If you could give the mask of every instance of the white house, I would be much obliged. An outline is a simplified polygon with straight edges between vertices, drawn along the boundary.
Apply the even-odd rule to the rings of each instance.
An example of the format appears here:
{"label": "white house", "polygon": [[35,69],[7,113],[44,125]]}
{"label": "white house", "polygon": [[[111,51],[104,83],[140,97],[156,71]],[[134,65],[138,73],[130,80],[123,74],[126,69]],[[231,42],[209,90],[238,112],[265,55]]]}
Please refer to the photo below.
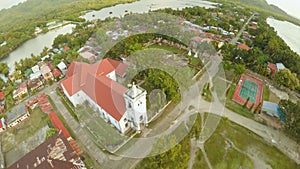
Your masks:
{"label": "white house", "polygon": [[65,94],[74,106],[88,102],[94,110],[98,111],[101,117],[105,120],[109,122],[122,133],[126,132],[130,127],[140,132],[141,128],[140,125],[143,124],[147,125],[148,121],[146,110],[146,90],[143,89],[133,84],[131,88],[129,89],[116,82],[117,76],[124,76],[127,66],[119,61],[108,59],[104,59],[97,63],[92,65],[85,63],[72,62],[66,73],[66,79],[61,82],[61,88]]}

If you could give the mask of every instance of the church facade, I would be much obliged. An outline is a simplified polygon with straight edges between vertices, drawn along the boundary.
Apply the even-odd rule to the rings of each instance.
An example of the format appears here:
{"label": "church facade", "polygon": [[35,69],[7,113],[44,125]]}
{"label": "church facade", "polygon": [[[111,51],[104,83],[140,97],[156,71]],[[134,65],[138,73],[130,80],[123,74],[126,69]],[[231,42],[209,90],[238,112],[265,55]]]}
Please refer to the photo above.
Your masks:
{"label": "church facade", "polygon": [[92,65],[86,63],[72,62],[66,73],[66,79],[63,80],[60,85],[64,93],[73,105],[76,106],[88,102],[91,107],[106,121],[110,123],[121,133],[125,133],[128,129],[132,128],[137,131],[141,131],[141,124],[147,125],[148,121],[146,106],[146,90],[134,84],[129,88],[124,87],[116,81],[117,77],[124,77],[126,72],[127,66],[121,62],[111,59],[104,59],[99,62]]}

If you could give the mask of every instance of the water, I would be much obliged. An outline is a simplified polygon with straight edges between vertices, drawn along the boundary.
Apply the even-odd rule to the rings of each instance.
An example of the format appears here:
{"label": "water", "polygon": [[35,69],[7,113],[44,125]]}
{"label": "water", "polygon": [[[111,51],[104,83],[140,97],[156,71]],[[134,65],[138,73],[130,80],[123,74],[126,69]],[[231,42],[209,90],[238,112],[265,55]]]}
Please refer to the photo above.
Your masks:
{"label": "water", "polygon": [[3,9],[7,9],[19,4],[20,3],[22,3],[28,0],[0,0],[0,11]]}
{"label": "water", "polygon": [[150,10],[165,9],[163,8],[181,9],[187,7],[191,7],[198,6],[208,8],[214,8],[213,4],[216,4],[211,2],[199,0],[170,0],[166,1],[162,0],[140,0],[142,1],[138,1],[131,3],[121,4],[96,11],[89,12],[82,16],[80,17],[90,21],[95,19],[99,19],[104,20],[105,18],[112,17],[118,17],[123,16],[128,13],[144,13],[149,11]]}
{"label": "water", "polygon": [[267,19],[267,23],[277,31],[278,36],[279,36],[285,41],[288,46],[300,56],[300,26],[298,26],[289,22],[285,21],[280,21],[275,19],[269,18]]}
{"label": "water", "polygon": [[51,48],[52,45],[55,38],[60,34],[64,34],[71,33],[73,28],[76,26],[73,24],[69,24],[64,26],[57,29],[52,30],[44,34],[39,34],[36,38],[29,40],[15,50],[9,54],[9,56],[1,60],[1,62],[6,62],[11,70],[14,70],[14,64],[15,62],[25,58],[31,56],[31,54],[37,55],[41,53],[43,51],[44,47]]}

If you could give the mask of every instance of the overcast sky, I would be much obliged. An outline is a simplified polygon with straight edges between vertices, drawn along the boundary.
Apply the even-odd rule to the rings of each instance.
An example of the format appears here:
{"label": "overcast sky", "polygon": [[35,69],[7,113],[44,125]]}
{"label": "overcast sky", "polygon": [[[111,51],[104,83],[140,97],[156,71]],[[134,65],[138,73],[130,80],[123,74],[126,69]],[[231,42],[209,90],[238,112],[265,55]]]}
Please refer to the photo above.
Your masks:
{"label": "overcast sky", "polygon": [[266,0],[269,4],[273,4],[277,6],[283,10],[290,15],[291,15],[299,19],[300,19],[300,0]]}

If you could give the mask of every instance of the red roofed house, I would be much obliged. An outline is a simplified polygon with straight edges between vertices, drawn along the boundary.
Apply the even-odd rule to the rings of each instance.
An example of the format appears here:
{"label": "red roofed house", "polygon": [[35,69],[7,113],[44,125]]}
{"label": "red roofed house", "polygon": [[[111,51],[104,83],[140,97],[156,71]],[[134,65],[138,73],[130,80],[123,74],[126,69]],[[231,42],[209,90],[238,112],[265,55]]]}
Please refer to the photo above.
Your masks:
{"label": "red roofed house", "polygon": [[4,91],[0,91],[0,113],[4,113],[5,111],[5,95]]}
{"label": "red roofed house", "polygon": [[60,131],[61,131],[65,138],[67,138],[69,140],[71,138],[69,133],[60,120],[55,112],[51,112],[49,115],[50,120],[53,125],[53,127],[59,130]]}
{"label": "red roofed house", "polygon": [[267,67],[269,75],[273,78],[275,77],[275,75],[278,71],[278,69],[276,65],[272,63],[268,63],[268,67]]}
{"label": "red roofed house", "polygon": [[236,46],[240,49],[245,50],[247,51],[251,49],[250,48],[248,45],[244,44],[239,44]]}
{"label": "red roofed house", "polygon": [[101,117],[113,125],[122,133],[123,133],[132,127],[139,132],[141,123],[147,124],[148,120],[146,110],[146,91],[143,89],[133,84],[131,88],[129,89],[116,82],[117,75],[118,76],[124,77],[127,66],[119,61],[108,59],[104,59],[97,63],[92,65],[85,63],[72,62],[66,73],[66,79],[61,82],[62,90],[74,106],[82,104],[86,101],[96,110],[100,112]]}

